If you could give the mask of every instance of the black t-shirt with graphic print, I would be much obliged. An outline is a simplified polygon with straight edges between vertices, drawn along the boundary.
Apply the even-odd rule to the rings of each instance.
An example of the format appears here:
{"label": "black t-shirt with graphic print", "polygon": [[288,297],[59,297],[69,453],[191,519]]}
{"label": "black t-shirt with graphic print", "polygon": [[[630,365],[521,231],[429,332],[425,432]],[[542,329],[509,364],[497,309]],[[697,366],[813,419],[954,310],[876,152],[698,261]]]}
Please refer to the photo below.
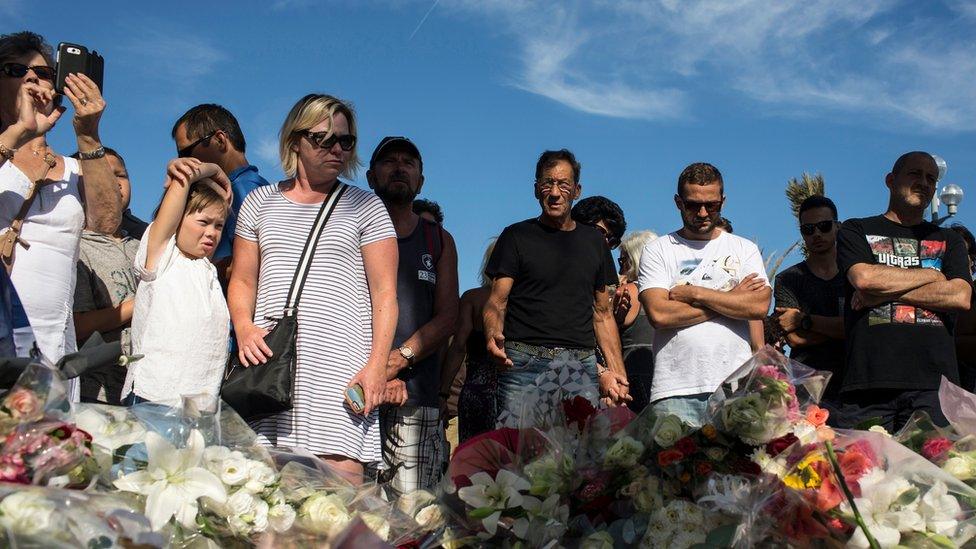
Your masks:
{"label": "black t-shirt with graphic print", "polygon": [[507,341],[518,341],[532,345],[573,348],[592,348],[596,346],[593,324],[594,290],[618,283],[611,253],[598,229],[578,223],[572,231],[561,231],[542,224],[538,219],[531,219],[508,226],[498,238],[486,270],[490,277],[512,277],[514,281],[508,300],[504,326],[504,335]]}
{"label": "black t-shirt with graphic print", "polygon": [[[853,311],[850,304],[854,289],[847,279],[845,287],[846,366],[842,381],[841,391],[883,388],[913,390],[933,390],[938,388],[943,375],[958,384],[959,376],[953,338],[954,315],[899,302],[884,303],[876,307]],[[933,268],[941,271],[948,280],[959,278],[970,281],[964,240],[953,231],[925,222],[912,226],[900,225],[881,215],[844,221],[838,236],[838,265],[845,275],[852,266],[861,263],[886,265],[901,268]]]}

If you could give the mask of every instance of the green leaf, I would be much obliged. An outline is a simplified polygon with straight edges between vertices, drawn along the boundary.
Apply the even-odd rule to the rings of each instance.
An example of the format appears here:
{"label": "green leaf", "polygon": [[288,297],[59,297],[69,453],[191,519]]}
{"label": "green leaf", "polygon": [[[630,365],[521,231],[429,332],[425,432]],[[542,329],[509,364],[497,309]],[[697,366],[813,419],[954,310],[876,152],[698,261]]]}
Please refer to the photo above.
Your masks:
{"label": "green leaf", "polygon": [[727,547],[731,546],[733,540],[738,526],[734,524],[726,524],[718,527],[709,532],[706,537],[706,543],[715,547]]}
{"label": "green leaf", "polygon": [[877,425],[881,425],[882,421],[882,416],[877,416],[866,419],[855,425],[854,430],[868,430],[872,427]]}
{"label": "green leaf", "polygon": [[491,507],[483,507],[481,508],[474,509],[468,512],[468,516],[475,519],[483,519],[493,514],[496,510]]}

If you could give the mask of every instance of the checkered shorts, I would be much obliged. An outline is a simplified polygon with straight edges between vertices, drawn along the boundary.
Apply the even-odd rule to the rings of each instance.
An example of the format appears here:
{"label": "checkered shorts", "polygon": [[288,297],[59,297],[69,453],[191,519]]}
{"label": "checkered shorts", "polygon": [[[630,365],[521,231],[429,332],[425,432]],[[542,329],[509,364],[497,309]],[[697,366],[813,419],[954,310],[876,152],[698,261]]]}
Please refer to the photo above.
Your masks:
{"label": "checkered shorts", "polygon": [[401,406],[384,406],[379,413],[382,433],[382,448],[384,464],[390,469],[383,476],[393,474],[389,487],[395,496],[419,489],[433,490],[441,479],[444,461],[444,429],[441,421],[439,409],[435,407]]}

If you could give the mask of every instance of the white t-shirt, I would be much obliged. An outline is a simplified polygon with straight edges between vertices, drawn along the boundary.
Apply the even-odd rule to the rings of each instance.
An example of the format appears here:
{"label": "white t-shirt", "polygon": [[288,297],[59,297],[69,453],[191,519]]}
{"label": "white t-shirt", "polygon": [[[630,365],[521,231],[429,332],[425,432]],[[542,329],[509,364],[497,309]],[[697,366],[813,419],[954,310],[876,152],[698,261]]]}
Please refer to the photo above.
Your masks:
{"label": "white t-shirt", "polygon": [[[684,328],[654,330],[654,373],[650,397],[652,401],[669,397],[714,392],[724,379],[751,357],[748,321],[718,316],[711,320]],[[639,291],[655,288],[669,289],[680,284],[691,284],[726,292],[749,274],[756,273],[768,283],[761,254],[757,246],[744,238],[723,232],[718,238],[706,241],[686,240],[674,232],[646,244],[642,252],[638,280]]]}
{"label": "white t-shirt", "polygon": [[129,366],[122,392],[123,399],[131,392],[144,399],[171,405],[180,405],[184,396],[204,394],[210,396],[217,396],[228,355],[229,313],[217,276],[216,268],[209,259],[191,259],[177,250],[175,236],[170,238],[160,256],[154,272],[145,268],[151,223],[135,257],[135,269],[140,280],[135,299],[131,329],[133,353],[146,355]]}

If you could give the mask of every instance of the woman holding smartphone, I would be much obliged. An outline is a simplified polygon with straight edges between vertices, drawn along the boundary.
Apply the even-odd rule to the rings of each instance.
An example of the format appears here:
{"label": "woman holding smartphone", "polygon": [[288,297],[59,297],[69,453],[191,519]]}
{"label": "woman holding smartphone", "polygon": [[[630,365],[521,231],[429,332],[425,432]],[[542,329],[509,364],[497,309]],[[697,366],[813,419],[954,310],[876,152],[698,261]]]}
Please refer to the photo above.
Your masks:
{"label": "woman holding smartphone", "polygon": [[[386,387],[386,367],[397,319],[396,284],[398,250],[395,232],[383,202],[373,193],[349,186],[340,197],[322,232],[298,306],[297,364],[292,409],[251,423],[263,442],[274,445],[302,447],[321,457],[355,481],[362,479],[363,464],[381,460],[380,431],[376,408],[383,400]],[[357,166],[355,117],[351,108],[336,97],[311,93],[294,104],[281,129],[279,150],[282,166],[290,179],[252,191],[239,211],[228,300],[242,364],[260,368],[271,354],[263,339],[273,322],[268,317],[280,316],[301,255],[320,207],[340,185],[339,176],[352,177]],[[358,385],[362,386],[365,408],[358,413],[345,401],[346,389]]]}
{"label": "woman holding smartphone", "polygon": [[[18,356],[28,356],[35,348],[45,362],[54,363],[76,349],[72,310],[80,238],[85,225],[99,232],[113,233],[121,220],[121,200],[119,187],[99,139],[98,127],[105,103],[97,86],[84,74],[68,75],[64,92],[73,107],[72,123],[77,140],[79,160],[58,155],[47,142],[47,135],[65,110],[54,89],[55,69],[50,46],[37,34],[26,31],[0,36],[0,236],[7,245],[2,256],[21,301],[23,311],[15,312],[15,339]],[[77,386],[73,384],[71,397],[77,399]]]}

